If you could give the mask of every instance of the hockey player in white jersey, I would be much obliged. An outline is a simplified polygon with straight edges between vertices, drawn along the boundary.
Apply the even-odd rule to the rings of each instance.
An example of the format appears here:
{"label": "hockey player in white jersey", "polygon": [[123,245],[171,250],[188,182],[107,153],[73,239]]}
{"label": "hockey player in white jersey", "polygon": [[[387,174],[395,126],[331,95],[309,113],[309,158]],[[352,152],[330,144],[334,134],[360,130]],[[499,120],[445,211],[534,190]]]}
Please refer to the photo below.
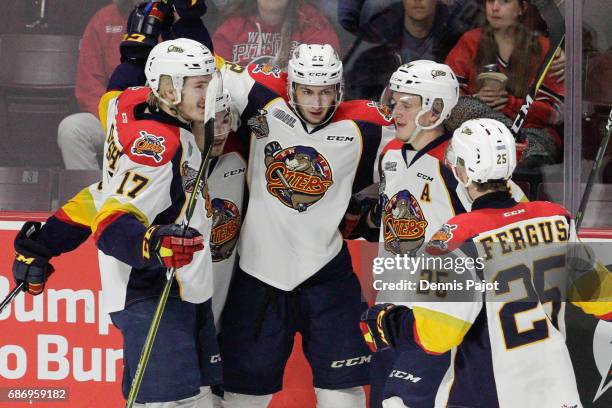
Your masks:
{"label": "hockey player in white jersey", "polygon": [[[379,257],[414,256],[447,219],[470,208],[471,202],[444,162],[444,155],[452,135],[445,132],[442,123],[457,104],[459,84],[452,70],[446,65],[426,60],[419,60],[401,66],[392,75],[382,97],[382,103],[391,110],[395,123],[395,139],[384,148],[379,164],[381,178],[379,203],[369,215],[368,223],[375,228],[363,235],[380,240]],[[413,407],[421,406],[419,402],[428,400],[427,393],[433,391],[429,387],[424,390],[419,383],[410,381],[404,366],[423,356],[418,350],[415,355],[389,350],[373,355],[371,375],[371,407],[380,407],[384,400],[397,396],[407,405]],[[421,367],[429,377],[440,377],[441,389],[444,389],[443,379],[450,360],[449,355],[428,359],[428,364]],[[522,192],[516,185],[513,191],[518,200],[525,199]],[[373,279],[392,280],[391,271]],[[377,299],[377,303],[393,301],[381,296]],[[420,374],[413,371],[412,375]]]}
{"label": "hockey player in white jersey", "polygon": [[179,39],[160,43],[151,50],[145,68],[148,87],[127,89],[109,103],[106,128],[105,155],[103,164],[102,205],[92,222],[91,229],[97,245],[103,254],[99,255],[105,310],[122,333],[124,353],[123,393],[126,397],[134,377],[143,345],[166,278],[166,268],[176,268],[176,274],[136,401],[142,404],[164,403],[168,406],[212,407],[212,396],[210,385],[219,384],[220,364],[211,364],[211,357],[219,354],[210,299],[213,291],[213,277],[210,238],[212,219],[211,203],[206,187],[197,203],[186,232],[179,224],[183,222],[185,203],[196,190],[195,179],[205,150],[203,133],[192,133],[192,126],[203,121],[207,91],[216,72],[214,58],[207,48],[193,40]]}
{"label": "hockey player in white jersey", "polygon": [[390,118],[376,103],[365,101],[343,102],[342,63],[330,45],[301,44],[294,52],[288,66],[288,75],[273,66],[261,64],[244,68],[233,65],[226,66],[224,82],[242,115],[243,126],[238,135],[250,143],[248,174],[249,202],[239,242],[239,267],[232,282],[223,314],[220,342],[224,368],[225,407],[265,407],[281,387],[284,368],[292,349],[295,332],[301,332],[306,356],[313,370],[313,379],[319,408],[356,408],[365,406],[365,396],[361,386],[368,383],[370,352],[360,335],[358,325],[360,313],[367,308],[346,246],[338,229],[352,194],[374,181],[375,163],[384,143],[383,128],[391,124]]}
{"label": "hockey player in white jersey", "polygon": [[[513,136],[502,123],[490,119],[468,120],[455,131],[447,153],[447,159],[460,186],[473,201],[470,212],[452,217],[429,240],[426,250],[429,255],[465,261],[474,260],[464,273],[456,267],[444,272],[452,275],[439,274],[443,269],[434,269],[425,281],[447,284],[443,291],[427,290],[409,297],[412,308],[390,304],[379,304],[365,314],[363,324],[368,338],[377,348],[412,349],[418,347],[428,355],[434,356],[446,353],[456,347],[447,397],[443,400],[430,400],[428,406],[511,407],[580,407],[580,403],[572,366],[564,336],[562,287],[546,286],[557,281],[549,278],[565,270],[567,252],[576,234],[569,214],[562,206],[546,202],[531,202],[519,203],[511,197],[507,183],[516,165],[516,150]],[[604,319],[612,319],[612,302],[574,302],[584,310]],[[594,270],[585,275],[594,279],[595,283],[610,281],[609,272]],[[469,281],[490,283],[489,289],[468,288]],[[435,389],[440,386],[427,376],[417,379]],[[423,359],[414,361],[408,372],[427,362]],[[600,288],[594,292],[605,296],[605,290]]]}

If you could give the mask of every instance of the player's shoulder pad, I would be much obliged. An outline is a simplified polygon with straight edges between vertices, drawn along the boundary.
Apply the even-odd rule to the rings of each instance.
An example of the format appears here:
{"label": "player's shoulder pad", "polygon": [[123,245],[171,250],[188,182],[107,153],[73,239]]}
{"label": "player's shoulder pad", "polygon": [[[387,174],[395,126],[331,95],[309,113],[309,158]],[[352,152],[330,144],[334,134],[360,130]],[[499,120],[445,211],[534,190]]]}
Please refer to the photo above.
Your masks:
{"label": "player's shoulder pad", "polygon": [[380,157],[384,157],[385,156],[387,152],[401,150],[404,144],[405,143],[400,140],[395,138],[391,140],[383,147]]}
{"label": "player's shoulder pad", "polygon": [[527,209],[532,218],[562,216],[566,217],[569,219],[572,217],[568,210],[561,205],[556,203],[545,201],[534,201],[530,202],[525,202],[520,205]]}
{"label": "player's shoulder pad", "polygon": [[239,67],[247,70],[251,78],[257,83],[264,86],[283,98],[287,99],[287,74],[280,69],[279,67],[269,63],[262,63],[258,64],[250,64],[245,68]]}
{"label": "player's shoulder pad", "polygon": [[135,117],[134,110],[138,105],[145,103],[151,91],[150,88],[140,87],[138,88],[130,88],[122,93],[117,100],[117,109],[115,119],[119,141],[125,154],[134,162],[145,165],[155,167],[163,165],[171,160],[180,145],[180,127],[151,120],[140,120]]}
{"label": "player's shoulder pad", "polygon": [[466,215],[474,213],[462,213],[450,219],[437,230],[432,236],[426,246],[426,250],[429,254],[438,255],[451,252],[460,247],[475,235],[472,229],[472,223]]}
{"label": "player's shoulder pad", "polygon": [[366,122],[380,126],[389,126],[393,124],[391,113],[388,107],[375,101],[361,100],[345,101],[341,103],[336,112],[332,121],[351,120],[358,122]]}
{"label": "player's shoulder pad", "polygon": [[445,161],[445,156],[450,140],[451,139],[447,139],[427,152],[426,154],[435,158],[442,163],[446,162]]}

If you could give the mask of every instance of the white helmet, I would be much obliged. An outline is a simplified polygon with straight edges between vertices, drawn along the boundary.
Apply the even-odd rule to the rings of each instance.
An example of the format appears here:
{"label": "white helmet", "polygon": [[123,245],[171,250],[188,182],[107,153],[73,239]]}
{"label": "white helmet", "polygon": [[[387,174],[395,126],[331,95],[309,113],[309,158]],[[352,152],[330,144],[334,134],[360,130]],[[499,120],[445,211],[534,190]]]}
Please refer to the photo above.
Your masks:
{"label": "white helmet", "polygon": [[343,68],[342,63],[332,46],[328,44],[300,44],[293,52],[292,56],[288,63],[288,86],[289,104],[300,117],[295,98],[295,85],[298,84],[314,86],[323,86],[336,85],[336,98],[334,107],[327,119],[324,123],[330,119],[342,100],[343,94]]}
{"label": "white helmet", "polygon": [[223,88],[222,92],[216,96],[215,103],[215,112],[218,113],[224,111],[229,111],[230,109],[231,97],[229,91],[225,88]]}
{"label": "white helmet", "polygon": [[[497,120],[481,118],[466,121],[460,127],[454,131],[446,157],[447,162],[451,165],[453,172],[460,183],[467,187],[472,181],[480,183],[510,179],[516,166],[516,147],[513,135],[505,125]],[[457,164],[462,164],[465,168],[468,179],[465,183],[458,179],[456,168]],[[458,163],[461,158],[462,163]]]}
{"label": "white helmet", "polygon": [[[415,117],[416,127],[411,139],[421,130],[432,129],[441,124],[443,120],[449,117],[452,110],[458,102],[459,94],[459,86],[456,76],[450,67],[446,65],[427,60],[417,60],[400,66],[392,75],[386,88],[383,92],[381,101],[384,105],[392,106],[392,95],[394,91],[409,94],[420,95],[422,103],[421,111]],[[419,118],[427,112],[432,110],[440,116],[434,124],[424,127],[419,124]]]}
{"label": "white helmet", "polygon": [[227,132],[231,130],[236,131],[238,128],[240,123],[240,119],[235,109],[233,109],[231,96],[227,89],[223,88],[222,92],[216,96],[215,103],[215,114],[226,113],[230,115],[231,122],[229,128]]}
{"label": "white helmet", "polygon": [[207,47],[196,41],[184,38],[180,38],[173,40],[165,41],[158,44],[152,49],[147,59],[145,67],[145,74],[148,85],[156,96],[166,104],[173,105],[162,99],[158,93],[159,89],[160,77],[163,75],[171,76],[172,84],[177,93],[178,98],[174,105],[178,105],[181,100],[181,93],[185,77],[191,76],[210,75],[215,72],[215,58]]}

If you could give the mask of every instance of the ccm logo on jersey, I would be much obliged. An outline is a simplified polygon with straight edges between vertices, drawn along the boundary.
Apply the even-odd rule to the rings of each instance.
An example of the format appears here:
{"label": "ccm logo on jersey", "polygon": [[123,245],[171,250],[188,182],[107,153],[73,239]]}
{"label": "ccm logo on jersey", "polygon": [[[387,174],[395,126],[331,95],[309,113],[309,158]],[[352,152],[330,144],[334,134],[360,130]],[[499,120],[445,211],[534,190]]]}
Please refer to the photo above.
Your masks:
{"label": "ccm logo on jersey", "polygon": [[331,363],[331,367],[334,368],[338,368],[354,366],[364,364],[369,364],[371,361],[371,355],[367,355],[369,356],[362,356],[344,360],[340,360],[334,361]]}
{"label": "ccm logo on jersey", "polygon": [[333,141],[353,141],[354,139],[354,137],[342,136],[336,136],[330,135],[326,137],[326,140]]}
{"label": "ccm logo on jersey", "polygon": [[526,210],[524,209],[518,209],[520,210],[516,210],[504,213],[503,216],[505,217],[509,217],[521,214],[521,213],[525,213]]}
{"label": "ccm logo on jersey", "polygon": [[210,363],[212,363],[212,364],[221,362],[221,358],[220,354],[215,354],[210,357]]}
{"label": "ccm logo on jersey", "polygon": [[398,370],[394,370],[390,373],[389,377],[392,378],[397,378],[405,380],[410,381],[413,383],[418,383],[421,379],[421,377],[417,377],[412,375],[412,374]]}
{"label": "ccm logo on jersey", "polygon": [[235,169],[224,173],[223,177],[225,178],[234,176],[245,172],[246,169],[244,168],[238,168],[240,169]]}
{"label": "ccm logo on jersey", "polygon": [[431,177],[419,172],[418,174],[417,172],[417,177],[421,178],[427,181],[432,181],[434,180],[433,177]]}

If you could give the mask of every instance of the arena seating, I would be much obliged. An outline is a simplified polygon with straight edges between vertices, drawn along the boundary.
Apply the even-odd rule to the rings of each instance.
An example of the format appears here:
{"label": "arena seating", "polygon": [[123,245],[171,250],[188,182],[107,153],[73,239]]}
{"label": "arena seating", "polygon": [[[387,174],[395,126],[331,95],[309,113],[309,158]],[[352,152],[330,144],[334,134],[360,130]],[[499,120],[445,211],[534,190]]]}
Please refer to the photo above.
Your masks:
{"label": "arena seating", "polygon": [[61,166],[62,162],[57,142],[57,126],[64,117],[76,111],[74,92],[79,43],[79,36],[69,36],[27,34],[9,34],[1,36],[0,63],[0,97],[3,101],[1,115],[3,134],[0,144],[0,148],[6,152],[0,164],[6,166]]}

